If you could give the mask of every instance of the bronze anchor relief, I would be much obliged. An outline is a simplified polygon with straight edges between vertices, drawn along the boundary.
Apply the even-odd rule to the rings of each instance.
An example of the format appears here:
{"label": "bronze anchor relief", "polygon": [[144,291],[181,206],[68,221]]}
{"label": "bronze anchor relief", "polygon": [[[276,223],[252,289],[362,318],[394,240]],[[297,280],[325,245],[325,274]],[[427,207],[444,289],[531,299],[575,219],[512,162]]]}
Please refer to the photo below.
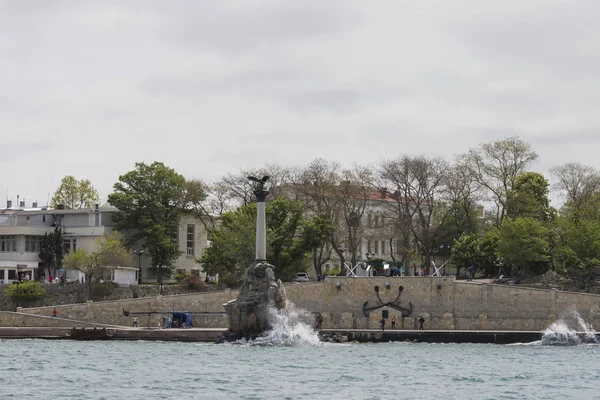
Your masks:
{"label": "bronze anchor relief", "polygon": [[379,304],[380,305],[368,306],[369,301],[366,301],[363,306],[363,314],[368,318],[370,312],[387,306],[391,308],[401,312],[401,316],[405,317],[409,316],[412,312],[413,306],[411,302],[409,302],[409,308],[401,307],[398,303],[403,290],[403,286],[399,286],[398,293],[396,297],[393,301],[385,303],[381,300],[379,292],[379,286],[375,286],[374,289],[376,293]]}

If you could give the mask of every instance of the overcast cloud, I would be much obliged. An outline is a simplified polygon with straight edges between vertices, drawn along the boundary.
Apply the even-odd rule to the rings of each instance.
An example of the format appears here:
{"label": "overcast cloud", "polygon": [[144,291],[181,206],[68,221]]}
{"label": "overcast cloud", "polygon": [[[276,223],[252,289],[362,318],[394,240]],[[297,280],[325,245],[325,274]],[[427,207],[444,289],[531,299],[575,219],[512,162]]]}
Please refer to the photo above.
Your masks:
{"label": "overcast cloud", "polygon": [[355,163],[376,165],[380,159],[405,154],[423,154],[450,159],[478,144],[517,135],[530,143],[541,157],[534,169],[545,174],[550,167],[574,161],[600,168],[600,121],[597,110],[600,96],[600,1],[572,0],[483,1],[477,0],[305,1],[258,0],[230,1],[0,1],[0,120],[2,149],[0,187],[14,201],[17,196],[44,204],[65,174],[90,179],[105,199],[119,175],[133,169],[135,161],[162,161],[187,177],[214,181],[224,174],[271,163],[299,167],[320,156],[349,166]]}

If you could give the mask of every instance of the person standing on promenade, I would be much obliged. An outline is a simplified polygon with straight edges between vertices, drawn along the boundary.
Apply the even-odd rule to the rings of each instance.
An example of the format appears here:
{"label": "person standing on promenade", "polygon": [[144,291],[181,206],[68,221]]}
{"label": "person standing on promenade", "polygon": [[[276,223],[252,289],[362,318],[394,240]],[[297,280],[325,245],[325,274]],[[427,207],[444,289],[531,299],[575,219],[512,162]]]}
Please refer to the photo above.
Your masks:
{"label": "person standing on promenade", "polygon": [[391,329],[396,329],[396,319],[395,314],[393,317],[392,315],[391,322]]}
{"label": "person standing on promenade", "polygon": [[323,318],[322,314],[319,311],[316,316],[316,330],[320,331],[322,326]]}
{"label": "person standing on promenade", "polygon": [[138,326],[138,321],[137,316],[134,316],[133,318],[133,322],[132,327],[133,327],[137,328]]}
{"label": "person standing on promenade", "polygon": [[419,324],[419,330],[424,330],[423,325],[424,321],[425,321],[422,315],[420,315],[418,320]]}
{"label": "person standing on promenade", "polygon": [[385,327],[385,319],[382,317],[379,322],[381,330],[384,331]]}
{"label": "person standing on promenade", "polygon": [[53,314],[53,318],[57,318],[57,312],[56,308],[54,308],[52,314]]}

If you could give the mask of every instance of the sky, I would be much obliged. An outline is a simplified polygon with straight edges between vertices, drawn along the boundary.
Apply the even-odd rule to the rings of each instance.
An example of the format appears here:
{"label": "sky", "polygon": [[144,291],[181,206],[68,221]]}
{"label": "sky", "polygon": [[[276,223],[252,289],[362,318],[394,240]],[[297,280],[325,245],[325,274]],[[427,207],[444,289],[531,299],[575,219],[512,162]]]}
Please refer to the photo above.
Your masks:
{"label": "sky", "polygon": [[224,175],[269,164],[303,167],[316,158],[324,158],[348,167],[356,164],[376,166],[383,160],[406,154],[445,158],[450,161],[478,144],[517,136],[529,143],[540,157],[532,169],[546,174],[550,167],[576,161],[600,169],[600,113],[600,3],[596,0],[413,0],[338,1],[334,0],[211,0],[170,1],[0,0],[0,122],[2,207],[6,197],[45,204],[66,174],[91,181],[104,200],[119,176],[135,168],[135,162],[161,161],[186,177],[214,182]]}

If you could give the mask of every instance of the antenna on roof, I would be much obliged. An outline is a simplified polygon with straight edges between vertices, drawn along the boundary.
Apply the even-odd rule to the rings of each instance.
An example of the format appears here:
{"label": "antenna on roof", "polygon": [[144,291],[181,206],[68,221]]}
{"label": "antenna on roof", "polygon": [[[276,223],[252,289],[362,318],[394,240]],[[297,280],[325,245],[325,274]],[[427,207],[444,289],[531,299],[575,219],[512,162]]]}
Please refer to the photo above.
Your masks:
{"label": "antenna on roof", "polygon": [[39,169],[38,167],[37,175],[36,190],[36,194],[35,198],[36,198],[35,202],[36,206],[38,201],[39,185]]}

